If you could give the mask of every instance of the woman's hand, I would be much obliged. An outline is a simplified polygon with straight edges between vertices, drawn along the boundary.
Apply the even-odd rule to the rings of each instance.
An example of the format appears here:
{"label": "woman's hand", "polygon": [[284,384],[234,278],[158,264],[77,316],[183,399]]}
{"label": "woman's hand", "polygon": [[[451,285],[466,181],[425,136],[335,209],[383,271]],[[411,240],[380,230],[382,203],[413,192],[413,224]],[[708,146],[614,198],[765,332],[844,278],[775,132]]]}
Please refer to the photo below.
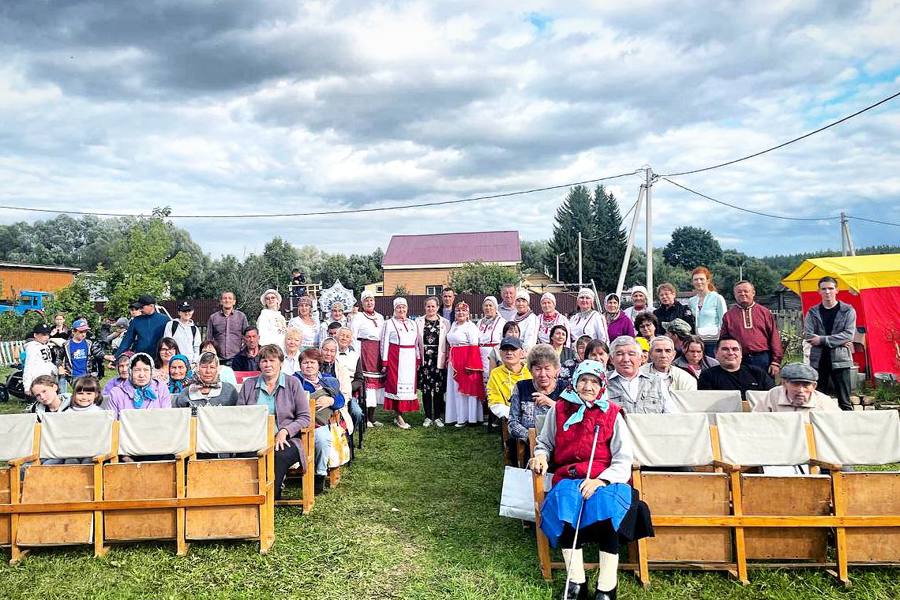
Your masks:
{"label": "woman's hand", "polygon": [[288,443],[288,432],[285,428],[278,431],[275,437],[274,445],[276,450],[280,451],[286,447]]}
{"label": "woman's hand", "polygon": [[534,473],[538,475],[542,475],[546,472],[548,468],[548,464],[547,457],[543,455],[539,455],[534,457],[529,460],[528,466]]}
{"label": "woman's hand", "polygon": [[588,500],[596,491],[598,489],[605,486],[605,482],[599,479],[592,479],[588,478],[581,483],[579,487],[584,500]]}
{"label": "woman's hand", "polygon": [[330,407],[334,404],[334,399],[329,396],[322,396],[316,399],[316,409],[318,410]]}
{"label": "woman's hand", "polygon": [[550,398],[546,395],[540,392],[535,392],[532,394],[532,398],[537,406],[544,408],[550,408],[554,407],[556,402]]}

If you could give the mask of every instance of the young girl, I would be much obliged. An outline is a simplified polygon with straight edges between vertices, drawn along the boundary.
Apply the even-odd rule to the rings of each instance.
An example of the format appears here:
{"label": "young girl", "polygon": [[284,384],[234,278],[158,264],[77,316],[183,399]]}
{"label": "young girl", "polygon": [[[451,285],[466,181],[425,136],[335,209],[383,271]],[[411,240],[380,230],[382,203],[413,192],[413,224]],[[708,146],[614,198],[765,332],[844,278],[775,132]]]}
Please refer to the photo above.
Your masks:
{"label": "young girl", "polygon": [[[617,405],[608,401],[606,394],[606,377],[602,363],[588,359],[579,364],[573,377],[574,389],[570,387],[560,395],[560,400],[549,411],[530,464],[533,471],[541,476],[553,464],[553,485],[541,509],[541,528],[553,546],[562,545],[570,581],[565,598],[586,598],[586,578],[581,547],[586,543],[597,543],[600,548],[596,598],[616,599],[618,554],[620,544],[652,535],[649,510],[629,485],[633,452],[631,439]],[[596,427],[598,432],[593,461],[588,471]],[[580,513],[581,517],[577,541],[574,536]]]}
{"label": "young girl", "polygon": [[74,383],[70,404],[64,410],[70,410],[74,412],[84,412],[96,410],[102,410],[100,404],[102,400],[100,384],[98,378],[91,376],[84,376],[76,379]]}
{"label": "young girl", "polygon": [[70,400],[70,395],[66,393],[59,393],[59,384],[57,378],[51,375],[40,375],[32,380],[30,387],[30,392],[36,401],[29,408],[29,412],[35,413],[40,421],[43,414],[54,412],[61,412],[69,406]]}

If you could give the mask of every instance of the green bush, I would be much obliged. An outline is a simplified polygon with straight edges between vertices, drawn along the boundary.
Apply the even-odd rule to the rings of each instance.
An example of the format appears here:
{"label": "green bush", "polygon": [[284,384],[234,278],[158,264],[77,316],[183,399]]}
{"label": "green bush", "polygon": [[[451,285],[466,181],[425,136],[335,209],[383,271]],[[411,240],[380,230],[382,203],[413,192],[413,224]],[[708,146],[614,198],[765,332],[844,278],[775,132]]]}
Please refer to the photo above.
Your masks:
{"label": "green bush", "polygon": [[23,340],[30,337],[35,326],[45,320],[43,315],[33,311],[29,312],[22,316],[18,316],[15,312],[10,311],[0,314],[0,340],[9,341]]}

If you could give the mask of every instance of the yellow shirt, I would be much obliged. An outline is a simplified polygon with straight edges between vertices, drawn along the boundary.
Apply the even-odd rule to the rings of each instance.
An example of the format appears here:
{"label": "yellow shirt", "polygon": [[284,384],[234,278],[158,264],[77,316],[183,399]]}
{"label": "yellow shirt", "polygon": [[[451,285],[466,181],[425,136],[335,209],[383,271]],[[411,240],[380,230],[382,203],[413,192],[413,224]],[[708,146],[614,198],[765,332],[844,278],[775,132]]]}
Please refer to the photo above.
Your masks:
{"label": "yellow shirt", "polygon": [[511,394],[514,386],[518,382],[532,377],[526,365],[524,365],[518,373],[514,373],[502,363],[492,370],[487,385],[487,397],[489,406],[499,404],[509,407]]}

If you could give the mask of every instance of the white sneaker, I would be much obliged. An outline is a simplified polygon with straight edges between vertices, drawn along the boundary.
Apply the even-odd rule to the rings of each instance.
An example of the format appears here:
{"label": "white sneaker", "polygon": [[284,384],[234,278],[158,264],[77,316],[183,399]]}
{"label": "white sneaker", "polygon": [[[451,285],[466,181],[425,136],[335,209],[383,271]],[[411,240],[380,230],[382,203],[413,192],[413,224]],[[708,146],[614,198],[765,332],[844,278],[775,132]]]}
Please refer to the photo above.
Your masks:
{"label": "white sneaker", "polygon": [[467,426],[467,423],[463,422],[457,422],[455,425],[456,428],[463,428]]}
{"label": "white sneaker", "polygon": [[444,422],[439,418],[438,418],[434,420],[435,427],[442,428],[444,427]]}
{"label": "white sneaker", "polygon": [[374,428],[375,426],[375,424],[371,421],[367,421],[367,428]]}
{"label": "white sneaker", "polygon": [[430,418],[425,418],[423,422],[422,426],[426,428],[431,426],[433,422]]}
{"label": "white sneaker", "polygon": [[382,427],[383,425],[383,423],[379,421],[375,421],[371,423],[372,428],[373,427]]}

